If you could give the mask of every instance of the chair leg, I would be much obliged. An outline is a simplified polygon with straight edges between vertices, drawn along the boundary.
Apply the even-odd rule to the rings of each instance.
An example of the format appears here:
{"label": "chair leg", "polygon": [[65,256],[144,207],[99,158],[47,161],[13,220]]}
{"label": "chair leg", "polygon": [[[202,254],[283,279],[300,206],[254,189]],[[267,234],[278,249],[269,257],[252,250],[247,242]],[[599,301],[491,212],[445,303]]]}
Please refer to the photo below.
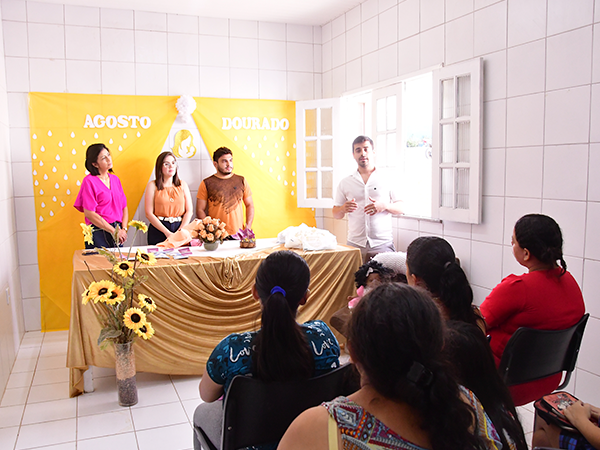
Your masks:
{"label": "chair leg", "polygon": [[194,450],[218,450],[217,448],[211,441],[201,428],[195,425],[194,426]]}

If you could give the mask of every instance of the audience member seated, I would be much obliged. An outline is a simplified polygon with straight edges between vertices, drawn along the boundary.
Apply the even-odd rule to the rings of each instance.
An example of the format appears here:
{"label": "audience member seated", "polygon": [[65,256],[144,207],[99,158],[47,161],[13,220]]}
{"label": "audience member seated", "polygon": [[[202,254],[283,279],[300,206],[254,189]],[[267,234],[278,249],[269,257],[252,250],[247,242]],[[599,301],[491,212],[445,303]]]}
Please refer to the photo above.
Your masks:
{"label": "audience member seated", "polygon": [[599,420],[600,410],[588,403],[576,402],[562,411],[566,419],[580,432],[567,431],[560,428],[557,425],[548,423],[538,415],[536,415],[535,422],[535,427],[532,442],[533,447],[548,447],[572,450],[600,450],[600,430],[598,420]]}
{"label": "audience member seated", "polygon": [[379,253],[371,259],[380,263],[385,267],[393,271],[392,282],[398,282],[407,283],[406,274],[406,252],[382,252],[384,253]]}
{"label": "audience member seated", "polygon": [[[538,214],[529,214],[520,218],[515,224],[512,239],[513,254],[518,263],[527,268],[528,272],[522,275],[509,275],[496,286],[481,305],[481,312],[485,319],[491,339],[490,344],[498,366],[505,347],[512,334],[520,327],[526,327],[543,330],[559,330],[568,328],[576,324],[586,312],[581,290],[573,277],[567,270],[562,251],[563,239],[559,225],[549,216]],[[509,387],[516,405],[521,405],[537,399],[555,390],[560,383],[561,374],[532,382]]]}
{"label": "audience member seated", "polygon": [[452,363],[458,382],[472,391],[480,401],[499,434],[505,449],[527,450],[528,448],[522,427],[509,391],[497,370],[491,350],[487,339],[477,326],[459,321],[448,321],[446,324],[447,332],[444,344],[444,351],[448,360]]}
{"label": "audience member seated", "polygon": [[290,426],[279,445],[280,450],[311,449],[393,449],[497,449],[500,443],[496,430],[473,393],[457,384],[442,352],[444,341],[444,327],[439,309],[424,290],[397,283],[379,285],[361,300],[353,312],[348,331],[348,345],[351,356],[361,376],[361,389],[348,397],[340,397],[304,412]]}
{"label": "audience member seated", "polygon": [[420,286],[427,289],[438,306],[445,320],[457,320],[476,325],[485,332],[485,323],[480,314],[478,309],[473,303],[473,292],[465,274],[460,265],[450,244],[443,238],[432,236],[418,238],[411,242],[407,250],[407,259],[406,263],[408,284]]}
{"label": "audience member seated", "polygon": [[[265,381],[287,381],[306,379],[326,373],[338,367],[340,350],[336,338],[324,322],[315,319],[300,325],[295,321],[298,307],[306,303],[309,295],[310,270],[304,259],[292,251],[279,251],[271,254],[260,264],[252,291],[254,298],[260,301],[262,307],[261,330],[229,335],[218,344],[207,361],[205,372],[200,383],[200,396],[204,402],[197,407],[194,416],[194,423],[201,427],[216,446],[220,448],[223,410],[222,401],[218,401],[226,392],[233,378],[237,375],[254,376]],[[200,450],[200,443],[194,433],[194,449]]]}

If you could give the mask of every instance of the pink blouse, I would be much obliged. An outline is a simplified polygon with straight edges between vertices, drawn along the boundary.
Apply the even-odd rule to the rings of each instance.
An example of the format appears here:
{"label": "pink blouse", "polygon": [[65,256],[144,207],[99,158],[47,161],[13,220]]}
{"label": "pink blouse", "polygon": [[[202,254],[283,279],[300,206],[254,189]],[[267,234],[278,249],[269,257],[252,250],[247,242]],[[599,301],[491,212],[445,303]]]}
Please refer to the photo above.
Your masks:
{"label": "pink blouse", "polygon": [[[86,209],[97,213],[109,223],[122,220],[123,216],[123,210],[127,205],[127,201],[122,188],[119,178],[115,175],[109,173],[110,185],[110,189],[106,186],[98,176],[88,175],[83,179],[80,190],[75,201],[74,206],[78,211],[82,212]],[[86,217],[85,221],[87,225],[92,224]]]}

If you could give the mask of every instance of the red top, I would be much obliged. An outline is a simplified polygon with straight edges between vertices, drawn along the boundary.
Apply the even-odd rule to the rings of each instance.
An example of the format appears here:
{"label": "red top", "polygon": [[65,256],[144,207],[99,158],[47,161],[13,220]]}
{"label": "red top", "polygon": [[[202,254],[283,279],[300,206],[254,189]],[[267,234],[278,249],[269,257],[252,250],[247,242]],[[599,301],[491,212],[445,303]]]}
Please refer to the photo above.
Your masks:
{"label": "red top", "polygon": [[[110,184],[110,189],[106,186],[98,176],[94,176],[90,174],[83,178],[80,190],[73,206],[82,213],[86,209],[97,213],[109,223],[121,221],[123,217],[123,210],[127,205],[127,201],[122,188],[119,178],[113,174],[109,174]],[[86,218],[86,225],[92,223]]]}

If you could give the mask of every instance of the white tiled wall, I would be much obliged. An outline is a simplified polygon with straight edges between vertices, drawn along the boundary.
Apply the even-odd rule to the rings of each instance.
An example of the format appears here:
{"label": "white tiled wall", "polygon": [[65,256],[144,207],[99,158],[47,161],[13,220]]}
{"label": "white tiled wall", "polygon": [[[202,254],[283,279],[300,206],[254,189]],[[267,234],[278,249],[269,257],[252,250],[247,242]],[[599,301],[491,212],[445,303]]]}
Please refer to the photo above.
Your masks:
{"label": "white tiled wall", "polygon": [[[566,259],[570,270],[582,286],[590,319],[581,351],[577,376],[569,388],[582,398],[600,405],[600,361],[596,344],[600,335],[600,241],[598,230],[600,217],[600,5],[595,0],[482,0],[470,1],[448,0],[369,0],[322,26],[323,58],[323,97],[327,98],[380,81],[443,63],[447,65],[475,57],[484,59],[484,96],[483,223],[479,225],[442,224],[403,218],[396,221],[396,247],[402,251],[417,236],[425,234],[442,235],[451,242],[467,271],[479,304],[504,275],[524,272],[512,256],[510,241],[514,222],[525,213],[540,212],[553,216],[563,228]],[[319,221],[345,242],[345,221],[335,221],[328,211],[319,211]],[[388,52],[393,47],[398,51],[393,59]]]}

